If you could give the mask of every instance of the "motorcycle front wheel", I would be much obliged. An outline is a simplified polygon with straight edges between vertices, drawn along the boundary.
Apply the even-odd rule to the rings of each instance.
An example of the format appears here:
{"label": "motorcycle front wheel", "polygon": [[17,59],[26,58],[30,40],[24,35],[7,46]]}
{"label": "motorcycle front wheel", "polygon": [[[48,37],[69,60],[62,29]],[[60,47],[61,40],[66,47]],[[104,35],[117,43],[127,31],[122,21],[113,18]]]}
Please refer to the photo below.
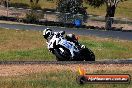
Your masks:
{"label": "motorcycle front wheel", "polygon": [[81,56],[82,56],[84,61],[95,61],[95,54],[89,49],[87,48],[85,48],[81,50]]}
{"label": "motorcycle front wheel", "polygon": [[55,49],[54,50],[54,55],[56,56],[56,60],[59,61],[69,61],[70,59],[70,57],[71,55],[69,50],[62,46],[59,47]]}

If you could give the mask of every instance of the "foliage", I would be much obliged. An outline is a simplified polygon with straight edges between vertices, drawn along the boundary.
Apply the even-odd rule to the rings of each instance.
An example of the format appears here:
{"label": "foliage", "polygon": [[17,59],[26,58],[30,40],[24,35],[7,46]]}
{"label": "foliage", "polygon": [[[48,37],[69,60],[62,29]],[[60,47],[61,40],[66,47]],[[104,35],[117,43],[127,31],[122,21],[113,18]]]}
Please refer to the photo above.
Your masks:
{"label": "foliage", "polygon": [[35,12],[37,11],[32,10],[32,11],[26,14],[26,18],[27,22],[32,23],[36,22],[37,21],[42,18],[43,18],[43,14],[41,13]]}
{"label": "foliage", "polygon": [[38,10],[42,9],[39,5],[34,3],[30,3],[30,8],[33,10]]}
{"label": "foliage", "polygon": [[26,13],[26,18],[28,22],[32,22],[32,23],[36,21],[37,20],[37,16],[36,15],[32,13],[28,13],[27,15]]}
{"label": "foliage", "polygon": [[71,13],[75,14],[80,13],[81,15],[81,10],[83,9],[83,5],[81,4],[83,4],[82,0],[59,0],[58,3],[57,7],[58,5],[57,9],[59,12],[66,13]]}
{"label": "foliage", "polygon": [[29,8],[29,5],[25,3],[16,3],[18,2],[14,3],[10,2],[9,5],[9,7],[22,8]]}
{"label": "foliage", "polygon": [[107,6],[106,11],[106,23],[105,27],[107,30],[111,29],[112,25],[114,21],[113,18],[109,18],[112,17],[114,17],[116,8],[119,2],[123,1],[127,1],[125,0],[86,0],[86,2],[90,3],[88,4],[94,7],[99,7],[105,3],[106,3],[106,8]]}
{"label": "foliage", "polygon": [[85,2],[86,3],[87,3],[91,6],[95,7],[99,7],[103,5],[104,4],[108,5],[106,6],[111,5],[116,5],[120,2],[126,1],[128,0],[84,0]]}
{"label": "foliage", "polygon": [[30,3],[33,3],[38,4],[39,0],[30,0]]}
{"label": "foliage", "polygon": [[[63,14],[59,14],[58,17],[60,21],[69,22],[71,23],[72,20],[72,22],[76,19],[80,19],[84,21],[88,20],[87,19],[87,14],[86,10],[83,6],[83,1],[81,0],[58,0],[57,5],[57,11],[63,13],[65,14]],[[79,16],[77,16],[75,17],[76,14],[81,14],[80,18]],[[64,13],[69,13],[71,14],[66,14]]]}
{"label": "foliage", "polygon": [[105,0],[84,0],[85,2],[86,3],[87,3],[91,6],[96,7],[94,8],[102,6],[105,2],[103,1]]}

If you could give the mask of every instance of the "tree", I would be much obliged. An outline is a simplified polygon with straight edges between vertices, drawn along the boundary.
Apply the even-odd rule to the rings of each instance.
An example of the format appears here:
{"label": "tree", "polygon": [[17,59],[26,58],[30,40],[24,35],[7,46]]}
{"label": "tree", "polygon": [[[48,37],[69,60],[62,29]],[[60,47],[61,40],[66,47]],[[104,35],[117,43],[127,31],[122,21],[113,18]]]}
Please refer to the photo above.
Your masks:
{"label": "tree", "polygon": [[[65,14],[61,15],[63,14],[59,15],[59,17],[57,18],[62,19],[60,20],[65,22],[65,20],[70,19],[68,20],[73,20],[74,18],[73,17],[77,14],[81,14],[81,15],[83,18],[84,19],[87,15],[86,9],[83,7],[83,0],[58,0],[57,3],[57,11]],[[70,13],[71,14],[66,14],[66,13]]]}
{"label": "tree", "polygon": [[39,0],[30,0],[30,3],[33,3],[38,4]]}
{"label": "tree", "polygon": [[69,13],[76,14],[81,12],[79,10],[83,8],[82,2],[83,4],[82,0],[59,0],[58,3],[57,7],[58,5],[57,10],[60,12]]}
{"label": "tree", "polygon": [[7,3],[8,3],[11,1],[9,0],[8,1],[8,2],[6,1],[8,0],[0,0],[0,4],[5,6],[6,7],[7,7]]}
{"label": "tree", "polygon": [[41,9],[42,8],[38,5],[39,1],[40,0],[30,0],[30,5],[33,10],[37,9]]}
{"label": "tree", "polygon": [[112,25],[114,21],[113,16],[114,18],[115,12],[115,11],[119,2],[128,1],[126,0],[86,0],[84,1],[90,4],[88,5],[90,5],[96,8],[96,7],[100,7],[101,5],[106,4],[106,13],[105,17],[106,19],[106,23],[105,27],[107,30],[111,29]]}

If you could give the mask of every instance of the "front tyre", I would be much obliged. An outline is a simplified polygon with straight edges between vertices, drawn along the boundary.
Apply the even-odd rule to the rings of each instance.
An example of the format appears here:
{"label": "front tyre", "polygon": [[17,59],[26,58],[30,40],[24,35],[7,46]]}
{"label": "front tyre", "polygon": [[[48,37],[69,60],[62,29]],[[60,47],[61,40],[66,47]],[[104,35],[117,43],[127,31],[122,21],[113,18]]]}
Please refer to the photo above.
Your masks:
{"label": "front tyre", "polygon": [[81,55],[83,58],[83,60],[88,61],[95,61],[95,56],[93,52],[89,49],[87,48],[85,48],[81,50]]}
{"label": "front tyre", "polygon": [[71,55],[69,50],[62,46],[60,47],[59,47],[55,49],[54,48],[54,53],[56,57],[56,60],[59,61],[66,61],[70,60],[70,57]]}

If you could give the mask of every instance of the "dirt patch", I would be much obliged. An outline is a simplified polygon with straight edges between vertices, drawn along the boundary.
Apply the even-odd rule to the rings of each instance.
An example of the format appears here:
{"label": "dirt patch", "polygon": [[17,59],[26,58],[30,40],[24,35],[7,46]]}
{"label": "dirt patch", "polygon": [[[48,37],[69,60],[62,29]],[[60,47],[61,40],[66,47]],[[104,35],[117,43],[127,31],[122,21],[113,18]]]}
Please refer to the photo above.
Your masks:
{"label": "dirt patch", "polygon": [[[122,30],[132,30],[132,25],[126,23],[124,24],[116,23],[118,24],[113,23],[112,27],[118,28],[122,28]],[[86,26],[90,26],[88,25],[98,27],[100,28],[105,27],[105,22],[95,21],[91,21],[93,20],[89,21],[86,23],[85,24]]]}
{"label": "dirt patch", "polygon": [[78,70],[79,65],[80,66],[86,69],[87,73],[91,73],[102,70],[107,71],[132,71],[132,64],[124,64],[126,65],[120,64],[108,64],[110,65],[102,64],[104,65],[98,64],[88,64],[84,65],[82,64],[76,65],[78,64],[74,65],[76,64],[62,65],[57,65],[49,64],[43,65],[45,64],[41,64],[37,65],[0,65],[0,76],[11,76],[24,75],[34,73],[49,72],[57,72],[63,70],[69,70],[75,72],[79,71]]}

